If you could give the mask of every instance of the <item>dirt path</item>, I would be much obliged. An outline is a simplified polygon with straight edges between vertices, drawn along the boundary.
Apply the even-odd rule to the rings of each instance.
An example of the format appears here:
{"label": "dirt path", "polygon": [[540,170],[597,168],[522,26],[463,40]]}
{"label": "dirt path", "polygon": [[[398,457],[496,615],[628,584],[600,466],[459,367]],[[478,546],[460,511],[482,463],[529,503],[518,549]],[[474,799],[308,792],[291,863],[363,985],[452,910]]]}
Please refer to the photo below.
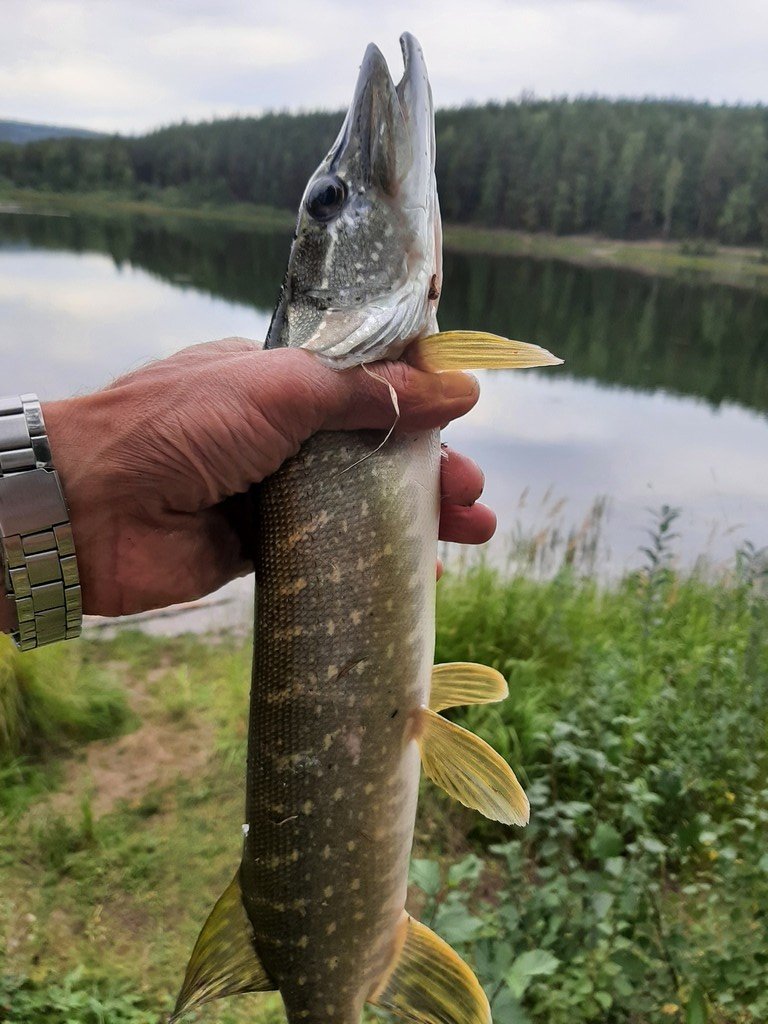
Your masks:
{"label": "dirt path", "polygon": [[97,818],[109,813],[121,802],[138,803],[150,791],[168,787],[179,778],[187,778],[199,773],[206,765],[213,747],[213,730],[208,724],[190,715],[179,721],[163,715],[145,689],[167,672],[159,668],[142,683],[134,682],[128,692],[129,705],[142,723],[135,730],[116,739],[95,741],[81,748],[78,755],[64,762],[64,781],[47,803],[47,811],[67,817],[79,814],[83,799],[90,799],[93,815]]}

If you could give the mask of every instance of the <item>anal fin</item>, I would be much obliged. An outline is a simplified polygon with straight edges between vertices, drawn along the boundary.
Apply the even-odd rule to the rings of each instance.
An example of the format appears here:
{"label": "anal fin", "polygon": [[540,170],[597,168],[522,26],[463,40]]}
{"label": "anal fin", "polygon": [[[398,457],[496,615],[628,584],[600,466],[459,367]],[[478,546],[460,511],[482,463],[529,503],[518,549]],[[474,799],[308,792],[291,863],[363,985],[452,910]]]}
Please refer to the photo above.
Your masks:
{"label": "anal fin", "polygon": [[498,702],[508,696],[508,686],[502,674],[494,669],[480,664],[457,662],[435,665],[432,671],[429,707],[436,712],[452,707]]}
{"label": "anal fin", "polygon": [[252,927],[243,906],[238,872],[234,879],[214,906],[198,938],[189,961],[184,981],[171,1021],[175,1021],[184,1012],[216,998],[251,992],[262,992],[276,989],[276,985],[269,979],[255,951]]}
{"label": "anal fin", "polygon": [[433,372],[449,370],[484,369],[510,369],[535,367],[560,364],[564,361],[537,345],[512,340],[483,332],[461,331],[450,331],[436,334],[413,342],[407,350],[407,361],[421,369]]}
{"label": "anal fin", "polygon": [[471,970],[446,943],[427,927],[405,914],[402,923],[398,946],[389,972],[367,1001],[415,1024],[491,1024],[491,1014],[487,997]]}
{"label": "anal fin", "polygon": [[418,734],[424,771],[429,778],[461,803],[480,812],[489,818],[506,824],[525,825],[529,819],[530,810],[528,800],[514,773],[504,759],[483,740],[467,730],[449,721],[428,708],[421,708]]}

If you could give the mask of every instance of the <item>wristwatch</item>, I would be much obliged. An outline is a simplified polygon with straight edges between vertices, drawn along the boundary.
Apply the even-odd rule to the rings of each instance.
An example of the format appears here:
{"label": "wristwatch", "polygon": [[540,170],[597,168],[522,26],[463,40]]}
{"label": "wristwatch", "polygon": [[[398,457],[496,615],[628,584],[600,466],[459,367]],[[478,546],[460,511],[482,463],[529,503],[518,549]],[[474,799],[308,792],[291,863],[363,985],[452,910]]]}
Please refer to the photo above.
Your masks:
{"label": "wristwatch", "polygon": [[16,397],[0,397],[0,566],[4,574],[6,595],[16,606],[18,629],[11,635],[23,651],[80,635],[82,626],[82,601],[74,542],[68,511],[58,475],[54,470],[40,403],[33,393]]}

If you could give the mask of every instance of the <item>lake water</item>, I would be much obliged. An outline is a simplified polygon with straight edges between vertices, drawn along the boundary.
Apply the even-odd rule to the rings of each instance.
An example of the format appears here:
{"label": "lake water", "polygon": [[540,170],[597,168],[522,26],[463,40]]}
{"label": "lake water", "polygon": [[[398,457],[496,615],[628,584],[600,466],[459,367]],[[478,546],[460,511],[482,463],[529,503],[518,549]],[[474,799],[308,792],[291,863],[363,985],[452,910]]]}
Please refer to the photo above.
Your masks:
{"label": "lake water", "polygon": [[[562,368],[483,376],[483,395],[477,410],[448,430],[449,441],[475,457],[487,472],[486,500],[498,510],[500,526],[497,555],[511,533],[557,527],[561,536],[584,523],[598,498],[606,504],[600,527],[600,567],[615,572],[637,565],[652,511],[666,503],[682,509],[677,547],[679,562],[689,565],[704,553],[711,561],[728,560],[743,541],[768,546],[768,298],[746,290],[519,258],[446,254],[441,328],[482,328],[543,345],[567,360]],[[290,235],[189,220],[0,214],[0,362],[4,392],[37,391],[43,399],[84,392],[149,359],[165,355],[191,343],[235,334],[263,340],[283,273]]]}

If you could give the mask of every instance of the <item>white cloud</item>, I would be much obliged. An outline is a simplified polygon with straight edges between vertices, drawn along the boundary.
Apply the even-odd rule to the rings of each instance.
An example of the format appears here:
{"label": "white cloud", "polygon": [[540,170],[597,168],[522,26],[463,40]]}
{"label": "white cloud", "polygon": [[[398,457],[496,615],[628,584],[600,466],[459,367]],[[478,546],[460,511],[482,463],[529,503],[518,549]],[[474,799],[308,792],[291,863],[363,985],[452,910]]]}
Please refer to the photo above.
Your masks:
{"label": "white cloud", "polygon": [[465,0],[391,0],[371,14],[370,4],[351,0],[295,0],[283,6],[266,0],[182,0],[168,4],[151,0],[4,0],[0,56],[0,116],[68,123],[109,130],[137,131],[179,119],[256,112],[269,108],[338,108],[347,104],[365,45],[374,39],[395,68],[399,68],[398,35],[406,27],[419,37],[427,54],[437,105],[514,97],[529,89],[543,96],[568,94],[677,95],[728,102],[768,99],[768,9],[763,0],[735,0],[728,6],[712,0],[474,0],[469,8]]}

